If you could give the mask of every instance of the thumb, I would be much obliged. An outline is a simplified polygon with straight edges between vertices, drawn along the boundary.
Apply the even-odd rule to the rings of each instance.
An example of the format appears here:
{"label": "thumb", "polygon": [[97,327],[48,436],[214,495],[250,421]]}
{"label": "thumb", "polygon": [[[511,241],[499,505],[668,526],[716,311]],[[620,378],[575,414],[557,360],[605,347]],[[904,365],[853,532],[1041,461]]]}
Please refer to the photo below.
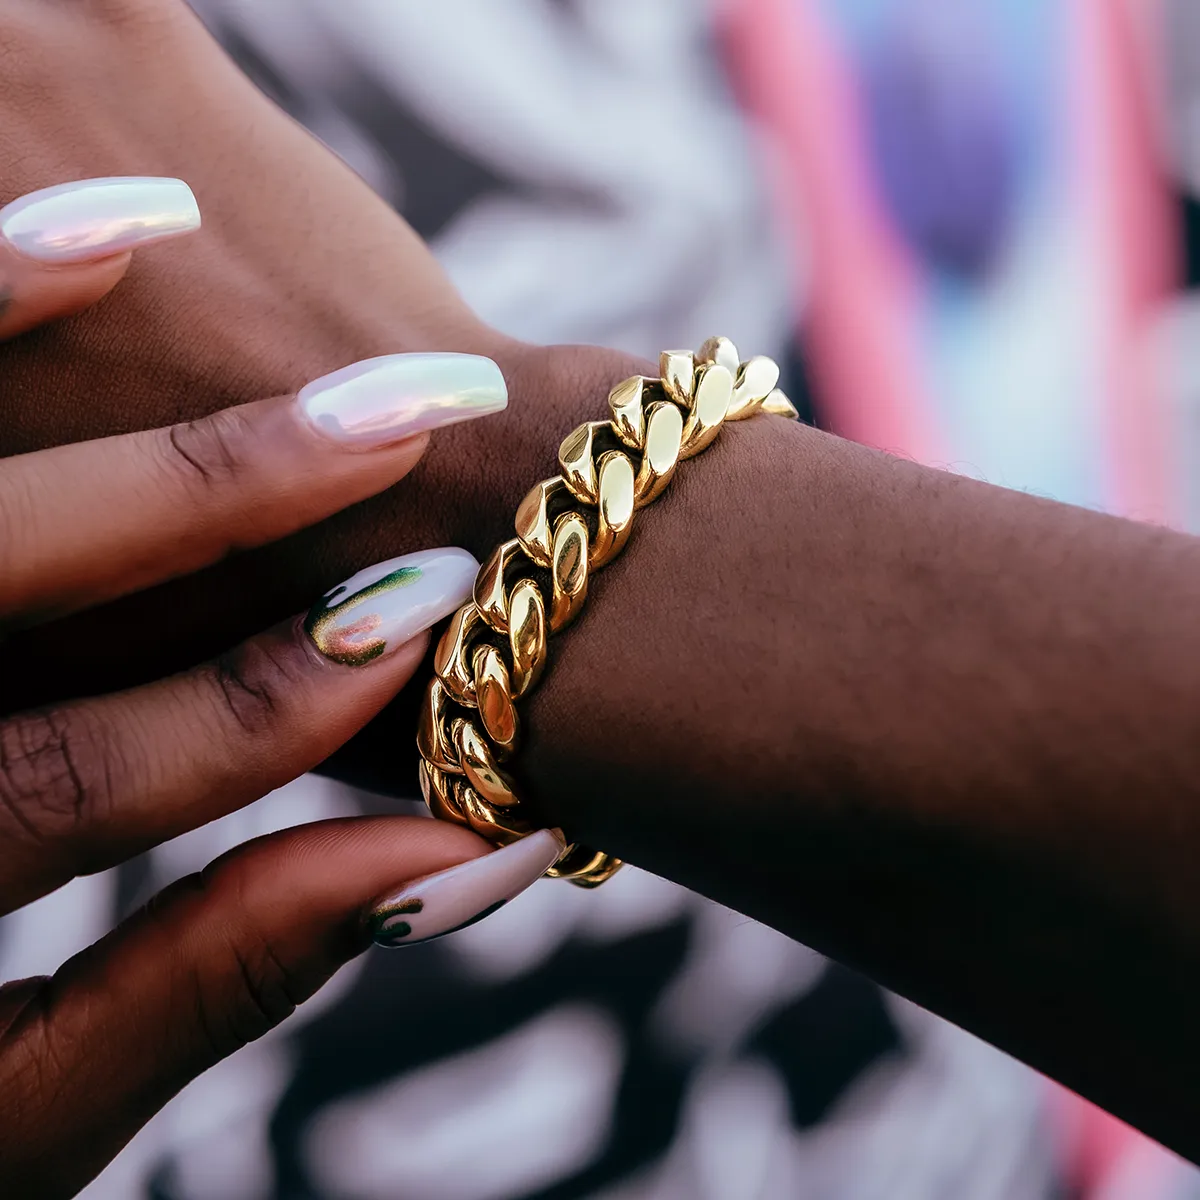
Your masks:
{"label": "thumb", "polygon": [[112,290],[127,272],[133,249],[197,230],[202,220],[192,191],[181,180],[155,177],[119,177],[74,181],[27,194],[0,208],[0,339],[11,338],[38,325],[84,310]]}

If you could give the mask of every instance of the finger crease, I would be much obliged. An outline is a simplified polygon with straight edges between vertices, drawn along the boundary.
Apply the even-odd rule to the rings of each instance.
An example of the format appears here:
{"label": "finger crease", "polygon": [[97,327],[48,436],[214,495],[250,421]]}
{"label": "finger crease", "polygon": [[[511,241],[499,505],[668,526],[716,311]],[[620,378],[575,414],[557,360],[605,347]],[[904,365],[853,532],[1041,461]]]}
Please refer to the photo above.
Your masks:
{"label": "finger crease", "polygon": [[77,827],[83,824],[85,803],[88,794],[82,777],[75,762],[70,739],[67,735],[65,724],[59,714],[52,710],[46,718],[57,741],[57,747],[63,765],[71,784],[71,799],[73,810],[74,822]]}
{"label": "finger crease", "polygon": [[190,453],[183,444],[180,433],[184,426],[176,425],[170,428],[168,436],[171,444],[176,453],[194,469],[206,484],[212,483],[214,477],[203,461]]}
{"label": "finger crease", "polygon": [[[217,666],[217,682],[223,694],[227,707],[243,731],[253,736],[261,731],[261,718],[256,720],[253,714],[265,712],[272,716],[276,708],[276,702],[270,688],[252,684],[226,661],[220,661]],[[247,696],[255,702],[250,712],[245,711]]]}
{"label": "finger crease", "polygon": [[[293,1012],[297,1006],[290,993],[288,986],[289,974],[268,943],[262,942],[259,946],[262,959],[257,972],[250,967],[249,957],[235,944],[232,948],[244,984],[246,995],[254,1007],[256,1014],[264,1020],[268,1028],[273,1028]],[[283,1005],[273,1002],[276,996],[282,997]],[[268,978],[273,972],[274,978]]]}
{"label": "finger crease", "polygon": [[[0,782],[0,802],[18,826],[22,828],[35,846],[41,846],[45,840],[42,834],[23,810],[19,798],[11,789]],[[14,769],[6,750],[4,737],[0,735],[0,781],[11,780],[11,771]]]}

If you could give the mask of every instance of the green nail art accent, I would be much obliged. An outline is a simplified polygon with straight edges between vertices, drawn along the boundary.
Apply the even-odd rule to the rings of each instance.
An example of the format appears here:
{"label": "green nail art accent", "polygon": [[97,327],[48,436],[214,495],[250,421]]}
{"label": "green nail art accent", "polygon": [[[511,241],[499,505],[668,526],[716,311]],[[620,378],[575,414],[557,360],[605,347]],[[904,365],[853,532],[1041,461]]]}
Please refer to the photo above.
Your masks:
{"label": "green nail art accent", "polygon": [[423,910],[424,904],[420,898],[411,898],[373,913],[370,922],[370,930],[373,940],[379,944],[400,940],[410,935],[412,931],[411,925],[404,921],[399,921],[392,925],[386,923],[401,915],[417,915]]}
{"label": "green nail art accent", "polygon": [[340,664],[357,667],[365,665],[383,654],[388,646],[387,638],[370,636],[382,622],[381,613],[369,610],[349,621],[348,614],[351,609],[369,606],[370,601],[416,583],[424,575],[421,567],[401,567],[355,592],[346,593],[347,584],[341,584],[325,595],[310,611],[305,619],[304,628],[322,654]]}
{"label": "green nail art accent", "polygon": [[[384,948],[392,947],[412,934],[412,925],[402,920],[385,927],[386,922],[401,914],[415,915],[421,912],[424,903],[418,899],[412,899],[373,915],[371,922],[372,937],[376,944]],[[465,929],[484,920],[506,905],[508,901],[502,899],[492,904],[460,924],[419,939],[418,942],[431,941]]]}

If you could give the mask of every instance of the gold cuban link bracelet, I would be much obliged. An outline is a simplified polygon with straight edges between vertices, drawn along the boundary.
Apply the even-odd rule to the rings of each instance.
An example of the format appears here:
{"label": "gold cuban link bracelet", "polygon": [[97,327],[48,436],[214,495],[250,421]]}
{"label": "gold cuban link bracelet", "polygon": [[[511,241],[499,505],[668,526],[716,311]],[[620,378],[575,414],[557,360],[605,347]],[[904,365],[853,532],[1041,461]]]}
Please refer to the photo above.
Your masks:
{"label": "gold cuban link bracelet", "polygon": [[[661,354],[659,379],[634,375],[609,393],[610,420],[583,423],[562,442],[558,456],[562,473],[539,483],[516,510],[516,537],[498,547],[477,574],[472,599],[455,613],[435,652],[435,677],[427,689],[417,736],[421,790],[433,816],[466,826],[502,846],[533,832],[511,778],[501,767],[518,750],[519,720],[515,702],[533,690],[547,662],[549,635],[559,633],[579,614],[586,599],[589,575],[619,555],[629,538],[635,511],[658,499],[669,483],[679,461],[701,453],[716,437],[725,421],[746,419],[761,410],[795,419],[797,410],[776,386],[780,371],[772,359],[760,356],[742,362],[729,339],[712,337],[696,353],[671,351]],[[590,888],[607,880],[622,864],[611,856],[579,844],[569,846],[548,874]]]}

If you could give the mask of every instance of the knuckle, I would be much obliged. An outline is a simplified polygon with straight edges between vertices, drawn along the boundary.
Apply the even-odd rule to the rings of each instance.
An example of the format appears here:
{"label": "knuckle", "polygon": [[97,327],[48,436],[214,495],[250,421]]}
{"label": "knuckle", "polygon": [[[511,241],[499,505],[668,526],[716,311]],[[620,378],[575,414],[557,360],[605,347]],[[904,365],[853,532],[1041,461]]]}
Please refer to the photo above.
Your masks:
{"label": "knuckle", "polygon": [[197,907],[227,907],[232,899],[242,918],[222,926],[219,941],[189,968],[198,1032],[213,1062],[262,1036],[288,1017],[315,989],[303,972],[293,967],[246,911],[242,890],[243,873],[236,860],[219,859],[187,882]]}
{"label": "knuckle", "polygon": [[51,1016],[50,980],[43,977],[19,982],[0,989],[0,1005],[10,998],[2,993],[12,992],[16,1008],[7,1014],[8,1019],[0,1036],[0,1139],[0,1159],[6,1174],[32,1165],[44,1143],[43,1129],[46,1119],[62,1096],[69,1071],[70,1048],[62,1046]]}
{"label": "knuckle", "polygon": [[300,682],[305,666],[300,652],[293,642],[284,643],[271,639],[259,639],[242,645],[215,660],[207,669],[212,693],[226,724],[231,721],[252,740],[276,731],[287,719],[289,702]]}
{"label": "knuckle", "polygon": [[[262,1036],[289,1016],[304,998],[298,982],[268,941],[243,929],[239,937],[231,937],[227,945],[224,977],[232,982],[232,988],[221,987],[217,998],[219,1005],[207,1005],[209,1029],[218,1038],[239,1047]],[[222,1014],[220,1019],[213,1020],[215,1010]]]}
{"label": "knuckle", "polygon": [[228,409],[205,418],[175,424],[164,431],[163,456],[169,468],[191,489],[204,492],[223,491],[236,487],[250,471],[252,432],[249,423],[239,409]]}
{"label": "knuckle", "polygon": [[50,979],[43,977],[18,983],[17,988],[25,986],[19,1009],[12,1017],[3,1035],[5,1094],[19,1096],[22,1107],[42,1112],[51,1106],[67,1074],[66,1064],[70,1057],[69,1049],[61,1045],[52,1013]]}
{"label": "knuckle", "polygon": [[58,708],[18,716],[0,724],[0,819],[17,835],[40,846],[68,843],[83,831],[103,823],[111,810],[114,793],[113,764],[103,738],[82,713]]}

